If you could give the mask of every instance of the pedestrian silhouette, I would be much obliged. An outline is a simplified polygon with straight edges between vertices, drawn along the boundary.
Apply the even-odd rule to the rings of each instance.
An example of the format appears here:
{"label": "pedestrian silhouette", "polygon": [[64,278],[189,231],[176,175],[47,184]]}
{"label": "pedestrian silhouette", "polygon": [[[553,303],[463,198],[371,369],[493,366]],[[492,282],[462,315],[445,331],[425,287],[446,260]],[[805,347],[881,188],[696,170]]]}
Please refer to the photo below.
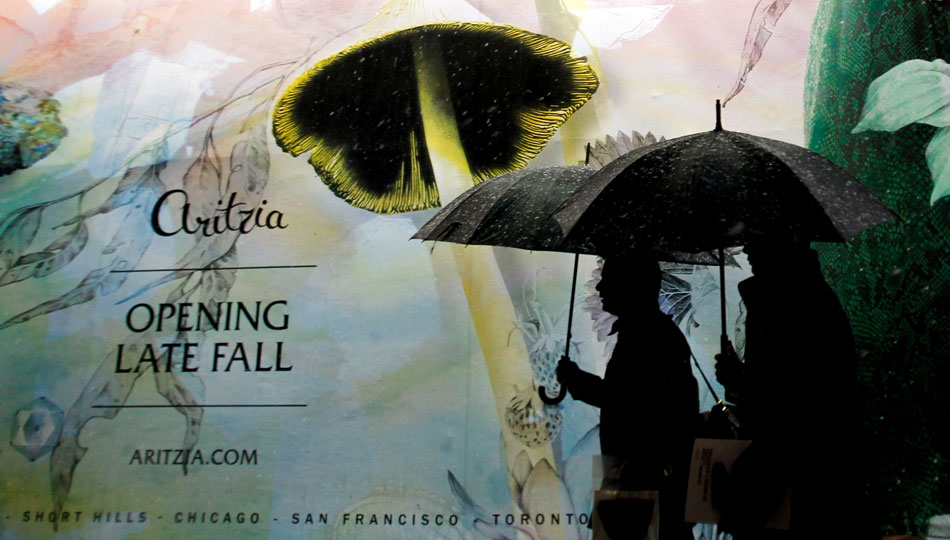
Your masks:
{"label": "pedestrian silhouette", "polygon": [[[723,468],[714,469],[713,502],[721,512],[721,528],[733,533],[735,539],[844,538],[865,538],[860,516],[857,460],[856,355],[850,325],[839,300],[823,278],[815,251],[804,244],[752,245],[744,247],[754,275],[739,284],[739,291],[747,310],[744,363],[740,361],[730,346],[717,356],[716,375],[730,399],[737,404],[745,438],[753,440],[747,450],[738,458],[728,476]],[[767,528],[767,521],[791,487],[791,531],[778,531]]]}
{"label": "pedestrian silhouette", "polygon": [[[685,495],[690,456],[699,406],[697,384],[690,367],[690,351],[685,338],[671,318],[660,311],[658,304],[661,275],[656,258],[629,257],[622,259],[609,259],[604,262],[601,279],[596,288],[602,298],[604,310],[618,316],[612,330],[617,336],[617,342],[603,378],[584,371],[567,358],[562,359],[557,370],[559,380],[566,385],[573,398],[600,408],[600,442],[605,461],[619,467],[619,474],[613,475],[606,471],[604,489],[625,490],[659,490],[660,536],[662,540],[692,539],[691,524],[684,524]],[[606,511],[600,514],[610,538],[643,539],[653,513],[651,508],[644,509],[641,501],[630,501],[627,511],[618,510],[618,501],[609,510],[618,518],[611,520]]]}

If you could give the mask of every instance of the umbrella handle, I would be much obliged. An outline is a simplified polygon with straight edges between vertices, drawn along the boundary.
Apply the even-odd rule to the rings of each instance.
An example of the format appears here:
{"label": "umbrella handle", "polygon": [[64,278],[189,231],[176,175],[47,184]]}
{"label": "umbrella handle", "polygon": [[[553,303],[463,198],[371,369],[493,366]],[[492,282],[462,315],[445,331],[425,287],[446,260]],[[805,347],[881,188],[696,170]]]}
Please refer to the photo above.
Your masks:
{"label": "umbrella handle", "polygon": [[552,397],[548,396],[546,392],[546,387],[542,385],[538,389],[539,396],[543,403],[550,405],[554,405],[558,404],[563,401],[566,396],[567,392],[567,387],[565,384],[561,384],[560,390],[556,397]]}
{"label": "umbrella handle", "polygon": [[[564,356],[569,357],[570,352],[571,334],[575,295],[577,279],[579,259],[579,253],[575,253],[570,301],[570,306],[568,312],[567,336],[566,339]],[[559,394],[552,398],[547,395],[545,386],[539,386],[538,390],[539,396],[543,403],[550,405],[556,405],[563,401],[567,393],[567,385],[561,382]],[[585,165],[589,165],[591,153],[591,143],[586,144]]]}
{"label": "umbrella handle", "polygon": [[[564,357],[569,357],[570,350],[572,321],[578,270],[579,258],[579,253],[575,253],[572,282],[570,301],[570,306],[568,312],[568,321],[567,334],[565,346]],[[539,396],[543,403],[550,405],[556,405],[563,401],[567,393],[567,384],[561,383],[560,390],[556,397],[549,397],[546,392],[546,387],[542,385],[538,387]],[[590,146],[588,143],[587,152],[587,162],[589,162]]]}

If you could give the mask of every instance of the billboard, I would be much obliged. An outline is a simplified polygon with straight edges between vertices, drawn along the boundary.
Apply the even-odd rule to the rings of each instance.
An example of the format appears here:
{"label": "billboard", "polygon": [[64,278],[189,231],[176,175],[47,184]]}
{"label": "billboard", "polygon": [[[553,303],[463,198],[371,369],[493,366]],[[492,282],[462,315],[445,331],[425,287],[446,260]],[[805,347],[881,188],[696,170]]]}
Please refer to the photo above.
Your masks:
{"label": "billboard", "polygon": [[[950,337],[947,332],[947,131],[950,19],[938,2],[767,0],[406,1],[194,0],[103,1],[11,0],[0,17],[0,336],[4,340],[0,416],[10,440],[0,448],[0,538],[590,538],[600,450],[600,410],[571,397],[553,406],[539,400],[538,386],[557,386],[556,367],[565,350],[584,371],[603,374],[617,341],[596,289],[603,262],[582,254],[572,299],[574,257],[568,253],[409,240],[436,213],[471,187],[507,172],[582,164],[602,168],[629,151],[716,127],[716,99],[727,102],[720,119],[724,128],[807,147],[851,172],[900,217],[841,244],[816,244],[824,274],[849,316],[856,346],[855,405],[861,414],[862,514],[879,534],[942,534],[940,515],[950,514],[944,381]],[[665,263],[659,307],[673,318],[691,349],[699,412],[711,410],[726,393],[714,375],[720,344],[720,287],[726,288],[726,332],[743,353],[746,313],[736,286],[752,272],[738,248],[721,277],[715,265]],[[711,538],[716,526],[699,524],[692,534]],[[820,402],[805,383],[796,397]]]}

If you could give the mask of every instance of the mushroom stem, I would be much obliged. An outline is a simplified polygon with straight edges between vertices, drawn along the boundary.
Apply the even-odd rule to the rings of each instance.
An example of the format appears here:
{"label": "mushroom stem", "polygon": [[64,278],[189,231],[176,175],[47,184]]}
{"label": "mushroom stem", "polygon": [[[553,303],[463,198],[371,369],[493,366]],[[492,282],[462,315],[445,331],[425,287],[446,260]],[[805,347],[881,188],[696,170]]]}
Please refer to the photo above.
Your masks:
{"label": "mushroom stem", "polygon": [[440,46],[437,40],[417,36],[412,39],[413,56],[417,79],[417,91],[426,143],[439,191],[440,204],[444,205],[461,194],[472,185],[472,175],[462,144],[451,99],[448,77]]}
{"label": "mushroom stem", "polygon": [[[519,452],[526,449],[532,464],[543,458],[554,464],[551,443],[527,449],[506,428],[505,409],[518,392],[534,384],[528,351],[522,335],[512,330],[517,319],[514,307],[491,248],[486,246],[464,246],[452,244],[452,261],[436,261],[438,267],[455,263],[469,306],[476,334],[480,343],[495,401],[506,450],[507,463],[510,470]],[[472,175],[463,149],[449,92],[449,81],[438,40],[414,39],[413,51],[418,83],[418,96],[426,142],[442,205],[458,196],[472,185]],[[433,256],[444,257],[447,252],[436,245]],[[517,486],[509,474],[509,483],[513,493],[517,492]]]}

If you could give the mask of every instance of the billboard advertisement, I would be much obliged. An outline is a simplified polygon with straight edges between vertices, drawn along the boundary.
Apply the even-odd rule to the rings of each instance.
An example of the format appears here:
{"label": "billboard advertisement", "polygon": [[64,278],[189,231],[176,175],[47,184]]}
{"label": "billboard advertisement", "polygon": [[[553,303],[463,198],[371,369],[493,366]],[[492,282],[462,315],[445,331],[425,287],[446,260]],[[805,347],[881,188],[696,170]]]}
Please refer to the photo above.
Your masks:
{"label": "billboard advertisement", "polygon": [[[317,0],[6,0],[0,18],[0,379],[0,422],[8,439],[0,448],[0,538],[587,539],[608,524],[593,511],[612,475],[602,456],[621,432],[626,454],[649,456],[666,441],[667,413],[683,404],[695,438],[725,400],[743,406],[715,365],[725,335],[741,357],[757,354],[784,368],[751,383],[756,394],[789,404],[781,433],[808,451],[789,462],[858,463],[853,493],[793,484],[791,523],[795,531],[795,501],[849,499],[830,514],[859,522],[878,537],[891,534],[950,535],[950,432],[945,425],[949,305],[950,145],[950,15],[940,2],[812,0]],[[771,193],[791,236],[810,242],[854,340],[840,356],[824,337],[828,312],[794,307],[798,292],[765,298],[768,309],[754,308],[739,283],[752,275],[741,218],[729,222],[724,252],[696,243],[661,256],[657,301],[666,327],[626,324],[619,341],[618,302],[605,306],[606,269],[600,244],[523,244],[500,233],[541,230],[574,190],[532,186],[592,178],[682,137],[706,132],[748,134],[809,150],[853,176],[856,186],[822,208],[842,233],[839,238],[804,234],[813,219],[796,196]],[[472,227],[508,221],[484,241],[413,237],[441,211],[505,174],[523,175],[528,185],[493,211],[470,202]],[[616,416],[578,384],[560,404],[541,400],[539,386],[555,392],[572,368],[598,376],[627,355],[633,365],[679,365],[688,396],[679,398],[661,370],[610,376],[605,391],[639,412]],[[722,204],[701,199],[656,199],[667,220],[654,229],[699,236],[708,226],[690,219]],[[643,213],[587,213],[614,246],[641,242],[611,231],[659,222]],[[848,453],[814,451],[839,430],[834,410],[843,402],[856,413]],[[777,331],[764,341],[746,321],[772,308]],[[643,513],[652,530],[673,531],[662,489],[659,510]],[[649,173],[657,179],[708,162],[703,153]],[[854,190],[866,192],[889,213],[883,218],[866,218]],[[693,538],[714,538],[723,528],[702,523],[679,530]],[[656,477],[687,478],[688,466],[663,466]],[[775,162],[754,159],[765,177]],[[751,198],[734,211],[763,206]],[[627,286],[645,277],[624,272]]]}

